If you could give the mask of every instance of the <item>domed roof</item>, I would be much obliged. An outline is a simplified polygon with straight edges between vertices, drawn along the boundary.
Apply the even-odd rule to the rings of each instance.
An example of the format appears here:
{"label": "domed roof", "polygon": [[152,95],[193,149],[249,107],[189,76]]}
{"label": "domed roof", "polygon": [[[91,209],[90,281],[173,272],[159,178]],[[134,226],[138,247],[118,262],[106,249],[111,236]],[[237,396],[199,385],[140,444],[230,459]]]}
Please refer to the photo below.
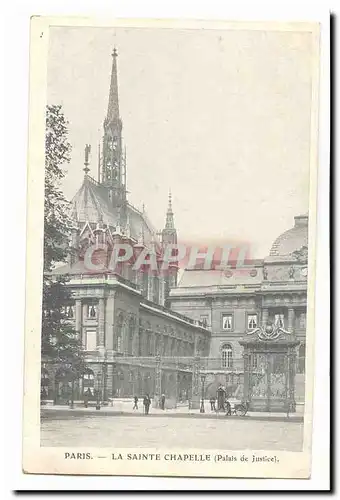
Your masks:
{"label": "domed roof", "polygon": [[273,244],[270,252],[270,256],[287,256],[291,255],[294,251],[299,250],[304,246],[308,246],[308,213],[306,214],[294,217],[295,223],[294,227],[286,231],[282,234],[275,240]]}

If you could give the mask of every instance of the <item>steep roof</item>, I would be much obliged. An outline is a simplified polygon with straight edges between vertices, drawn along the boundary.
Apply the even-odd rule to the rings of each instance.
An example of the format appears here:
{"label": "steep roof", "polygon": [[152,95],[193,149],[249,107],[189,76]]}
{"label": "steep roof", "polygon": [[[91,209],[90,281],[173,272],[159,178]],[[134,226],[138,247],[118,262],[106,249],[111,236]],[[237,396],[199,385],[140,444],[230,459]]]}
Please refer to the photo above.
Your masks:
{"label": "steep roof", "polygon": [[[109,198],[109,190],[87,175],[85,175],[83,183],[71,202],[71,214],[73,219],[79,224],[86,224],[84,223],[97,224],[100,220],[103,224],[115,229],[119,224],[119,211],[111,202]],[[141,212],[131,204],[127,203],[126,208],[128,221],[130,228],[130,234],[133,239],[137,240],[142,236],[146,245],[152,241],[157,242],[156,230],[152,225],[145,213]]]}

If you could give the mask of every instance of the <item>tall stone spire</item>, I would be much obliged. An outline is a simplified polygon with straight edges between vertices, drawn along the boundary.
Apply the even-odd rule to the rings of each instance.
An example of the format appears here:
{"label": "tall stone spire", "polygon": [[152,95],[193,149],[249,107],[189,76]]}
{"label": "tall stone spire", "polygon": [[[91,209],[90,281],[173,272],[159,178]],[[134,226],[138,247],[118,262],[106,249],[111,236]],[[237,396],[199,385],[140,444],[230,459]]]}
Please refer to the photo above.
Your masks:
{"label": "tall stone spire", "polygon": [[[166,214],[166,220],[165,227],[162,231],[162,242],[163,250],[169,245],[177,244],[177,232],[175,228],[174,219],[174,215],[172,207],[172,198],[171,191],[169,191],[168,206]],[[164,304],[167,308],[168,304],[168,300],[170,289],[177,286],[178,264],[174,262],[172,262],[169,268],[164,277],[164,290],[163,294],[164,298]]]}
{"label": "tall stone spire", "polygon": [[117,60],[118,54],[116,48],[114,48],[112,54],[112,62],[111,79],[109,97],[107,114],[106,119],[106,123],[111,123],[115,121],[119,122],[119,106],[118,91],[117,68]]}
{"label": "tall stone spire", "polygon": [[168,205],[168,207],[166,215],[166,220],[165,229],[175,229],[174,222],[174,216],[172,208],[172,197],[171,190],[169,190]]}
{"label": "tall stone spire", "polygon": [[126,196],[126,169],[122,139],[122,122],[119,115],[118,84],[117,71],[117,59],[118,55],[115,47],[112,54],[112,67],[107,114],[104,121],[104,132],[102,154],[101,184],[108,188],[110,203],[121,211],[121,223],[125,220]]}
{"label": "tall stone spire", "polygon": [[165,227],[162,231],[162,242],[165,243],[177,243],[177,232],[175,228],[174,219],[174,215],[172,207],[172,196],[171,191],[169,191],[168,204],[168,206],[166,214],[166,220]]}

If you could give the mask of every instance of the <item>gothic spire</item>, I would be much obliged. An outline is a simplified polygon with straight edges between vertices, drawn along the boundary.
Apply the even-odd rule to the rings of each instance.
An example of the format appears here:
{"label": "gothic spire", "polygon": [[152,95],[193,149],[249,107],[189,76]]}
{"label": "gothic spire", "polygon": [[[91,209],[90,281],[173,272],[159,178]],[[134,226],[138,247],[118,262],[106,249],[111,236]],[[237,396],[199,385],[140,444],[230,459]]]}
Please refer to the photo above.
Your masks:
{"label": "gothic spire", "polygon": [[119,106],[118,93],[117,70],[117,60],[118,54],[116,48],[114,48],[112,54],[112,65],[111,78],[109,98],[107,114],[106,121],[108,122],[119,121]]}
{"label": "gothic spire", "polygon": [[91,146],[88,144],[86,144],[85,147],[85,151],[84,166],[84,170],[86,176],[90,170],[88,166],[89,166],[89,155],[91,151]]}
{"label": "gothic spire", "polygon": [[174,216],[172,208],[172,197],[171,190],[169,190],[168,207],[166,215],[166,220],[165,229],[173,229],[175,228],[174,223]]}

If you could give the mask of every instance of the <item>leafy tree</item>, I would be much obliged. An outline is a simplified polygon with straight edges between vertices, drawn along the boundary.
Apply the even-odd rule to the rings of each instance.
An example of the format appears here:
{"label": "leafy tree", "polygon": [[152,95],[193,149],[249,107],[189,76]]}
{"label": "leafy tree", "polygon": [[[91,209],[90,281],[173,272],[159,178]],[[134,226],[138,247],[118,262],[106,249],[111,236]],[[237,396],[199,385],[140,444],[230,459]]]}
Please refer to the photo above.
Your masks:
{"label": "leafy tree", "polygon": [[55,264],[67,261],[69,250],[69,240],[72,222],[68,214],[69,204],[62,192],[60,184],[66,173],[63,166],[70,162],[71,145],[68,141],[68,124],[60,105],[51,105],[46,108],[45,166],[45,195],[44,218],[44,266],[43,289],[42,318],[42,358],[52,360],[64,369],[70,380],[78,378],[84,368],[84,354],[80,337],[71,324],[68,315],[72,301],[71,292],[67,285],[70,278],[66,275],[51,274]]}

